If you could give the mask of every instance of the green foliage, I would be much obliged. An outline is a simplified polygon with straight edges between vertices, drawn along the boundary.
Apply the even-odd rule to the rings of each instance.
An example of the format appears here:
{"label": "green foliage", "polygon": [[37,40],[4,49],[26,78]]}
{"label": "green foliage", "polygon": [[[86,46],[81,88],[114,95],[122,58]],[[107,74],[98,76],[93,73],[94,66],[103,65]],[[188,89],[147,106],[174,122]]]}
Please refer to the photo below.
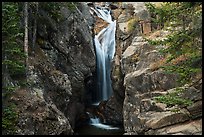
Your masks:
{"label": "green foliage", "polygon": [[10,96],[16,89],[18,87],[14,86],[5,86],[7,87],[2,87],[2,98],[6,98]]}
{"label": "green foliage", "polygon": [[180,88],[176,88],[176,91],[175,92],[164,95],[158,96],[154,98],[157,102],[160,102],[165,104],[170,107],[177,105],[182,105],[187,106],[192,105],[193,102],[191,100],[187,99],[186,99],[179,97],[179,94],[185,91],[184,89]]}
{"label": "green foliage", "polygon": [[[202,2],[165,2],[159,7],[155,7],[155,5],[150,3],[146,4],[147,8],[148,8],[152,15],[152,21],[159,24],[163,24],[164,28],[168,28],[168,31],[171,32],[165,39],[159,40],[155,40],[145,39],[152,45],[163,45],[163,48],[159,50],[163,55],[168,55],[167,65],[162,67],[169,72],[179,74],[181,78],[179,81],[183,84],[191,82],[191,76],[197,73],[197,72],[201,72],[202,52],[202,14]],[[185,60],[180,61],[182,62],[175,63],[175,60],[182,56],[185,56]]]}
{"label": "green foliage", "polygon": [[6,134],[15,134],[16,130],[16,127],[18,115],[16,111],[15,110],[16,106],[13,104],[12,104],[8,106],[4,108],[3,107],[2,116],[2,129],[5,133],[6,131]]}
{"label": "green foliage", "polygon": [[39,3],[40,8],[43,8],[49,15],[51,17],[58,22],[60,22],[61,18],[62,20],[62,15],[60,11],[60,8],[64,6],[64,7],[68,7],[68,9],[72,12],[74,12],[76,9],[76,4],[78,3],[74,2],[42,2],[44,3]]}
{"label": "green foliage", "polygon": [[155,4],[149,3],[145,3],[146,6],[149,11],[150,11],[151,15],[151,19],[152,23],[156,23],[160,25],[162,28],[164,24],[169,18],[168,13],[168,12],[172,11],[171,7],[168,6],[169,3],[167,2],[165,2],[161,4],[161,6],[156,8]]}
{"label": "green foliage", "polygon": [[20,74],[18,73],[23,74],[25,71],[24,63],[20,62],[17,60],[5,60],[1,63],[7,65],[11,75]]}
{"label": "green foliage", "polygon": [[127,30],[128,32],[132,32],[134,29],[135,31],[135,29],[137,26],[138,22],[138,18],[132,18],[128,21]]}
{"label": "green foliage", "polygon": [[198,72],[201,72],[201,69],[199,68],[195,68],[184,66],[186,67],[182,66],[171,65],[169,66],[161,66],[161,68],[163,68],[166,72],[167,73],[175,73],[179,74],[180,77],[179,78],[177,81],[178,82],[182,85],[186,84],[187,83],[191,82],[192,79],[191,79],[194,74]]}
{"label": "green foliage", "polygon": [[2,65],[5,65],[11,75],[22,74],[24,74],[25,70],[24,62],[25,56],[24,52],[23,51],[23,47],[22,43],[23,39],[23,30],[20,29],[20,18],[19,3],[15,2],[4,2],[2,5],[2,45],[3,55]]}
{"label": "green foliage", "polygon": [[31,81],[23,80],[19,80],[19,84],[21,87],[25,87],[30,86],[28,87],[32,86],[33,82]]}
{"label": "green foliage", "polygon": [[15,90],[17,88],[14,86],[8,86],[4,88],[6,89],[5,90],[10,92]]}
{"label": "green foliage", "polygon": [[47,10],[48,15],[54,19],[54,20],[59,21],[62,17],[61,12],[60,14],[60,9],[62,5],[62,2],[41,2],[43,3],[39,3],[39,8],[41,8],[45,10],[46,12]]}
{"label": "green foliage", "polygon": [[73,12],[76,10],[76,4],[78,3],[74,2],[67,2],[66,4],[69,10]]}

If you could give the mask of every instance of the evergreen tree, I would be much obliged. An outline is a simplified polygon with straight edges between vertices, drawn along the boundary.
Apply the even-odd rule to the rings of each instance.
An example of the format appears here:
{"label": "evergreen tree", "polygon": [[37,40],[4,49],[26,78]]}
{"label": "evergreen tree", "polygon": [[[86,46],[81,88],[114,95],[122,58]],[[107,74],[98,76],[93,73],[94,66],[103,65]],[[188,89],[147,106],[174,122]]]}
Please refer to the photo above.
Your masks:
{"label": "evergreen tree", "polygon": [[201,73],[202,61],[202,6],[202,2],[164,2],[160,7],[156,7],[155,5],[150,3],[146,4],[147,7],[152,15],[152,21],[161,25],[162,23],[163,28],[171,32],[166,39],[160,40],[152,40],[148,39],[149,42],[154,45],[163,45],[164,49],[161,49],[161,53],[166,54],[167,61],[165,65],[160,67],[171,73],[176,71],[180,76],[179,81],[183,84],[190,83],[195,78],[196,74]]}
{"label": "evergreen tree", "polygon": [[20,23],[21,11],[19,10],[19,6],[20,4],[16,2],[3,2],[2,5],[2,64],[5,69],[9,71],[7,72],[12,76],[24,74],[25,70],[24,63],[25,54],[24,53],[22,44],[23,38],[23,31],[20,27]]}

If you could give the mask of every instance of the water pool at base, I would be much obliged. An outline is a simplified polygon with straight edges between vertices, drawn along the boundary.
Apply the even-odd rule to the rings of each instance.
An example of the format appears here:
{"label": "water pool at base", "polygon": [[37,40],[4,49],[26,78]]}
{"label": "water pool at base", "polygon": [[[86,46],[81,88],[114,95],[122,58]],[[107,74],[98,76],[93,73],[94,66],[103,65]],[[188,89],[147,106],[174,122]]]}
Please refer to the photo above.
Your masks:
{"label": "water pool at base", "polygon": [[75,134],[78,135],[123,135],[124,131],[122,127],[116,127],[112,126],[99,123],[97,124],[86,124],[76,128],[75,130]]}

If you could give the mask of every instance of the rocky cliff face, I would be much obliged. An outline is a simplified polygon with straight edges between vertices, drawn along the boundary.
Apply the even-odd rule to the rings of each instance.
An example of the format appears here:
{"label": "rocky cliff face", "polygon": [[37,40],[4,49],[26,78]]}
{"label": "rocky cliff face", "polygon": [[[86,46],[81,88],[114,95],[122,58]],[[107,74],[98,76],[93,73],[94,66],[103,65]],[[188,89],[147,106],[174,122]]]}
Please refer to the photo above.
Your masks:
{"label": "rocky cliff face", "polygon": [[[158,38],[164,38],[168,32],[162,31],[154,33],[151,33],[152,29],[149,19],[149,14],[143,2],[138,3],[126,2],[117,4],[117,8],[112,10],[114,19],[117,19],[116,46],[116,54],[113,62],[112,73],[112,83],[114,93],[112,97],[106,102],[101,105],[101,110],[107,122],[114,124],[123,123],[125,132],[125,135],[143,134],[152,135],[169,134],[174,135],[181,134],[185,135],[194,134],[201,134],[202,132],[201,126],[202,120],[201,116],[202,116],[201,110],[202,102],[201,93],[202,85],[201,87],[202,80],[193,86],[187,85],[184,87],[179,87],[179,83],[177,81],[179,77],[175,74],[169,74],[155,66],[162,62],[164,57],[159,52],[160,46],[155,47],[151,45],[144,39],[144,35],[150,35],[150,37]],[[160,103],[155,100],[155,97],[162,95],[177,94],[179,88],[183,90],[178,96],[183,99],[188,99],[192,101],[192,105],[181,105],[169,106],[164,103]]]}
{"label": "rocky cliff face", "polygon": [[[89,8],[86,3],[81,2],[69,5],[60,4],[59,14],[55,15],[44,7],[39,5],[39,13],[37,17],[37,42],[34,48],[35,50],[34,55],[29,55],[28,88],[20,88],[13,93],[9,101],[13,102],[17,106],[16,110],[18,114],[17,134],[22,135],[44,134],[61,135],[65,134],[68,135],[74,134],[73,130],[79,118],[85,111],[85,105],[91,102],[91,95],[95,88],[96,83],[95,75],[96,59],[93,40],[94,33],[98,32],[107,25],[101,20],[89,14]],[[151,24],[148,23],[149,17],[148,13],[143,2],[125,3],[111,3],[113,19],[117,20],[116,39],[116,53],[112,65],[112,80],[113,94],[110,99],[100,104],[98,109],[108,124],[124,124],[125,135],[143,134],[148,135],[155,135],[166,134],[177,135],[202,134],[202,78],[196,85],[187,85],[178,88],[183,90],[179,93],[179,97],[193,101],[189,106],[183,105],[169,106],[163,103],[159,103],[154,99],[160,95],[176,94],[178,90],[177,75],[165,73],[162,69],[155,68],[153,64],[163,60],[163,56],[157,51],[160,49],[149,44],[144,40],[143,36],[151,32]],[[94,3],[103,5],[105,3]]]}
{"label": "rocky cliff face", "polygon": [[[94,84],[95,62],[95,54],[92,36],[93,17],[90,15],[88,7],[85,3],[68,3],[69,5],[62,3],[57,3],[61,10],[52,12],[53,7],[47,8],[50,3],[39,3],[39,7],[37,19],[37,35],[34,55],[29,55],[29,60],[28,81],[29,85],[28,88],[17,90],[12,99],[17,105],[18,111],[19,113],[18,134],[73,134],[73,130],[75,126],[75,123],[78,118],[84,111],[85,102],[88,102],[88,92],[87,88],[88,86],[90,91]],[[58,14],[53,14],[58,11]]]}
{"label": "rocky cliff face", "polygon": [[[187,86],[183,92],[179,96],[183,99],[189,99],[193,102],[191,106],[179,105],[174,107],[165,105],[165,103],[158,103],[154,98],[160,95],[164,95],[174,93],[176,93],[177,89],[173,87],[178,87],[178,83],[176,82],[179,77],[173,74],[168,74],[159,69],[160,70],[151,70],[151,63],[157,60],[161,60],[161,56],[158,54],[157,50],[150,45],[144,42],[137,41],[141,37],[137,37],[133,41],[131,45],[127,48],[123,54],[122,62],[124,62],[123,66],[124,72],[126,72],[124,80],[125,92],[125,96],[123,108],[124,127],[127,133],[124,134],[190,134],[201,134],[202,131],[201,126],[201,108],[202,104],[200,101],[203,99],[198,97],[201,95],[201,87],[196,88],[193,86]],[[196,114],[195,114],[198,119],[195,124],[196,128],[191,130],[192,125],[189,122],[193,120],[193,115],[188,108],[194,107],[197,106]],[[137,54],[138,60],[133,62],[129,62],[129,56],[131,60],[131,57]],[[174,131],[173,129],[179,128],[181,123],[182,123],[185,128],[181,128]],[[189,97],[194,94],[197,97]]]}
{"label": "rocky cliff face", "polygon": [[[202,79],[197,84],[192,86],[186,85],[186,87],[179,87],[184,91],[179,94],[180,98],[192,100],[192,104],[188,106],[183,105],[169,106],[163,103],[159,103],[154,99],[160,95],[175,94],[178,92],[179,83],[177,83],[178,76],[174,74],[167,74],[161,69],[156,69],[154,65],[155,62],[162,62],[163,56],[158,52],[159,48],[151,45],[143,39],[144,34],[149,34],[151,31],[151,27],[148,22],[149,18],[148,13],[145,7],[144,3],[123,3],[122,8],[123,10],[119,16],[118,21],[118,29],[117,34],[118,42],[112,76],[114,82],[113,85],[115,92],[119,93],[124,92],[123,113],[125,135],[144,134],[150,135],[155,134],[155,135],[164,134],[181,134],[185,135],[194,134],[202,134],[201,124],[202,122],[202,108],[201,93],[202,85],[201,87]],[[134,25],[139,30],[129,31],[127,28],[131,25],[128,18],[134,18],[138,19]],[[161,32],[159,37],[164,38],[166,32]],[[123,88],[118,88],[123,82],[124,90],[120,90]],[[130,10],[132,6],[134,11],[130,12]],[[128,10],[124,9],[129,6]]]}

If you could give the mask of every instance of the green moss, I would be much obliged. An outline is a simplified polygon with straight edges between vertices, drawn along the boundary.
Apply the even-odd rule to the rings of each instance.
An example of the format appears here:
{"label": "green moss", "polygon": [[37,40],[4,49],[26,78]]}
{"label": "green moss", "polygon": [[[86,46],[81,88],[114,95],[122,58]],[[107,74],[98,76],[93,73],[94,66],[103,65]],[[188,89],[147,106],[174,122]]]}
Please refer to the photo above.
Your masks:
{"label": "green moss", "polygon": [[157,102],[163,103],[170,107],[177,105],[181,105],[188,106],[192,105],[193,102],[192,101],[188,99],[182,98],[179,96],[181,93],[185,91],[184,89],[180,88],[176,88],[176,91],[175,92],[164,95],[158,96],[154,98],[156,101]]}

